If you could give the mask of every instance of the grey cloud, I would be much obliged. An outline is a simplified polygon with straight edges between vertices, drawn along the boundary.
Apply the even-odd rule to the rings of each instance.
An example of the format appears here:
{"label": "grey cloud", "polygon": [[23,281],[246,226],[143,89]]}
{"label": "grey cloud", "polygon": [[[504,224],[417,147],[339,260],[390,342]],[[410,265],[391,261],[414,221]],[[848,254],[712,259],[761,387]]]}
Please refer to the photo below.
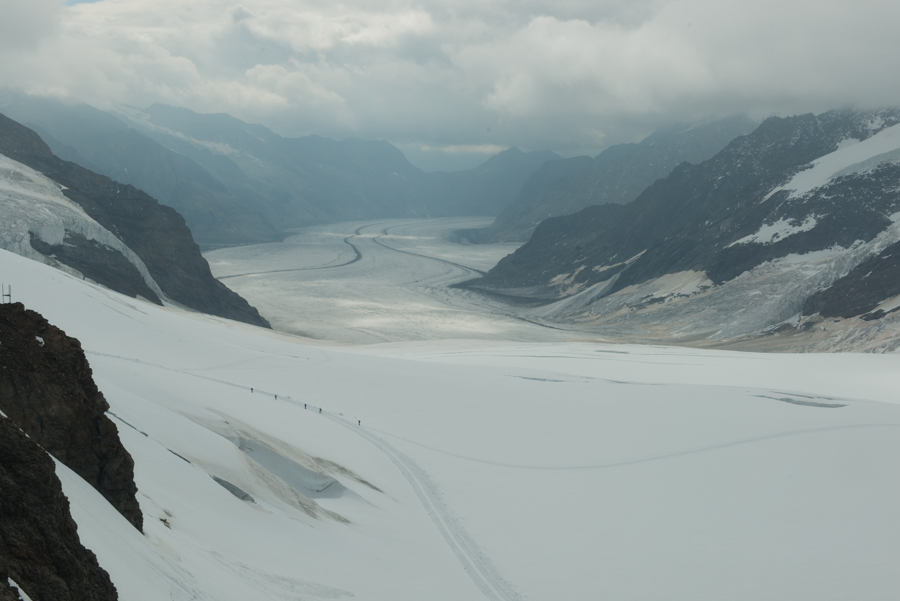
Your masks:
{"label": "grey cloud", "polygon": [[63,6],[62,0],[6,0],[0,4],[0,52],[30,51],[36,49],[44,38],[56,33]]}
{"label": "grey cloud", "polygon": [[[0,76],[8,84],[74,96],[95,104],[168,102],[204,112],[224,111],[290,135],[313,133],[337,137],[383,138],[426,153],[445,147],[516,145],[524,149],[550,148],[566,154],[598,152],[604,145],[638,137],[659,124],[748,112],[756,116],[820,110],[847,104],[887,105],[900,101],[900,81],[895,76],[900,46],[894,27],[900,20],[900,4],[892,2],[848,2],[796,0],[757,0],[752,3],[716,0],[556,0],[429,0],[351,0],[339,5],[317,0],[156,0],[121,0],[60,9],[60,25],[54,36],[12,64],[10,46],[0,46]],[[27,20],[37,13],[25,11],[23,19],[39,30],[47,24]]]}

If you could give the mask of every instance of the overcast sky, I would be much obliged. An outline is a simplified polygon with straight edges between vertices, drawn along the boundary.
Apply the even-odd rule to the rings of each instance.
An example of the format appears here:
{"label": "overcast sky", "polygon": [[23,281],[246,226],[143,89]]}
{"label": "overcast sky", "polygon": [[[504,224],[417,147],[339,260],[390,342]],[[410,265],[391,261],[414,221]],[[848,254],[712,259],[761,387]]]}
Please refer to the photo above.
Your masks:
{"label": "overcast sky", "polygon": [[747,111],[756,117],[823,110],[848,105],[900,105],[900,5],[899,1],[759,0],[736,2],[729,0],[345,0],[104,0],[72,3],[59,0],[0,0],[0,83],[39,93],[66,95],[102,107],[118,102],[143,107],[157,101],[187,107],[199,112],[225,112],[291,136],[310,134],[390,140],[422,165],[463,163],[513,145],[528,150],[549,148],[564,155],[595,154],[608,144],[635,138],[666,122],[705,119]]}

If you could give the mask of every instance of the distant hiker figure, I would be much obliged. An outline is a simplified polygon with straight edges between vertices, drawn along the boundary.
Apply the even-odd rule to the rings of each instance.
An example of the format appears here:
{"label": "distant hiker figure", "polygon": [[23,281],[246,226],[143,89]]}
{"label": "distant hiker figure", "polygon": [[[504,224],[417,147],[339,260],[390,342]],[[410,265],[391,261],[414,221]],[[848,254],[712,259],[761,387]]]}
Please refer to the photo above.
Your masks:
{"label": "distant hiker figure", "polygon": [[274,399],[277,400],[277,395],[278,394],[274,395]]}
{"label": "distant hiker figure", "polygon": [[362,426],[361,425],[361,420],[358,420],[358,425]]}
{"label": "distant hiker figure", "polygon": [[254,390],[252,387],[250,389],[252,394],[254,391]]}
{"label": "distant hiker figure", "polygon": [[307,409],[307,405],[308,404],[304,403],[304,409]]}
{"label": "distant hiker figure", "polygon": [[320,407],[319,412],[320,413],[322,413],[322,409]]}

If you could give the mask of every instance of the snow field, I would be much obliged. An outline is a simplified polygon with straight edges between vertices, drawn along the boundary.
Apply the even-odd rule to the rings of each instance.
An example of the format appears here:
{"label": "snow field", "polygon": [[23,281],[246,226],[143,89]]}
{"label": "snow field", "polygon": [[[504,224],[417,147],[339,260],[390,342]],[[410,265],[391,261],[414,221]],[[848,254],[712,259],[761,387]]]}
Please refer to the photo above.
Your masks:
{"label": "snow field", "polygon": [[378,343],[398,340],[469,339],[565,340],[566,334],[524,320],[504,306],[473,292],[448,288],[449,284],[471,279],[492,267],[504,256],[514,251],[517,245],[460,245],[447,240],[454,230],[488,225],[491,220],[480,218],[393,220],[343,223],[307,228],[281,243],[221,249],[204,253],[214,274],[257,308],[278,330],[319,339],[353,343]]}
{"label": "snow field", "polygon": [[[125,444],[133,456],[147,536],[138,534],[76,477],[59,468],[83,539],[110,572],[124,599],[152,599],[503,599],[816,600],[893,599],[900,583],[895,567],[900,559],[900,423],[898,355],[776,355],[572,342],[538,343],[456,340],[347,346],[316,343],[214,318],[136,302],[9,253],[0,252],[0,272],[26,304],[81,341]],[[278,475],[255,462],[234,443],[246,439],[286,459],[276,471],[295,464],[337,480],[346,491],[299,499]],[[213,474],[250,494],[255,502],[241,501],[213,479]]]}

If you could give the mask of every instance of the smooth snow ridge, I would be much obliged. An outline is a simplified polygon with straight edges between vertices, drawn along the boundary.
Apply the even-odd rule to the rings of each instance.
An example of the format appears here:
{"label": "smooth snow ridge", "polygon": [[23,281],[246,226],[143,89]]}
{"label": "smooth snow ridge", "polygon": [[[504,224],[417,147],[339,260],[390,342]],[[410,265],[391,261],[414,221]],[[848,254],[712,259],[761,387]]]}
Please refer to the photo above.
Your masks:
{"label": "smooth snow ridge", "polygon": [[25,257],[55,266],[72,273],[76,270],[59,264],[33,249],[30,244],[30,232],[51,246],[64,244],[66,232],[73,232],[120,252],[126,259],[136,267],[147,285],[162,300],[165,296],[140,258],[118,238],[85,213],[83,209],[63,195],[60,185],[38,172],[20,163],[0,154],[0,247]]}

